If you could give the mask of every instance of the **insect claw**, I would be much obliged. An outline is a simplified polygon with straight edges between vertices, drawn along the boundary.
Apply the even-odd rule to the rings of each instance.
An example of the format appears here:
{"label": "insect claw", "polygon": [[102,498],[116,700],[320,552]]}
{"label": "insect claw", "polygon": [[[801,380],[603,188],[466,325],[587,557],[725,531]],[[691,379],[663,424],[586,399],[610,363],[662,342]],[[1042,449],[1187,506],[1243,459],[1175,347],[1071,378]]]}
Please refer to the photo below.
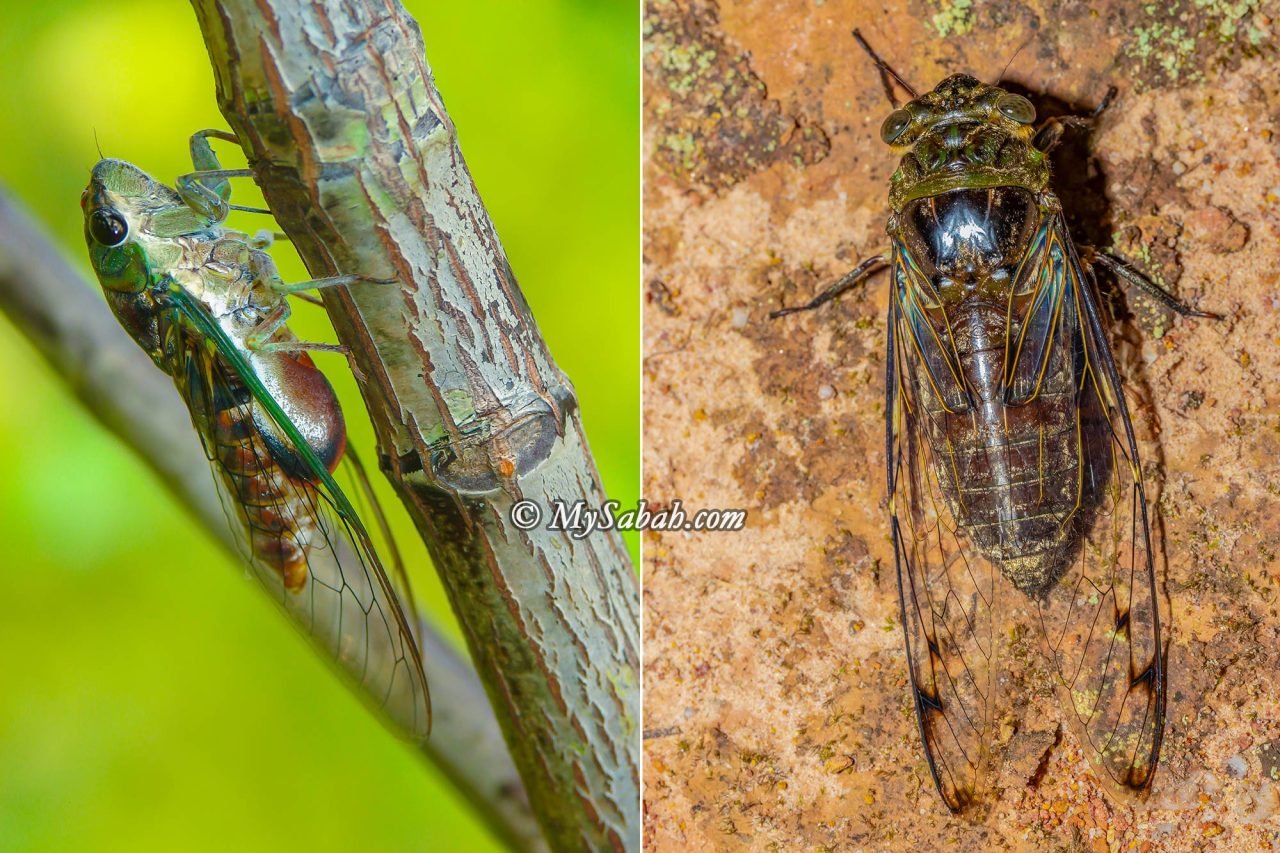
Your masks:
{"label": "insect claw", "polygon": [[1104,112],[1110,105],[1118,93],[1118,88],[1113,85],[1109,87],[1102,100],[1091,113],[1091,118],[1096,118]]}
{"label": "insect claw", "polygon": [[269,249],[273,244],[275,240],[274,232],[267,229],[260,229],[247,241],[250,246],[255,249],[264,250]]}

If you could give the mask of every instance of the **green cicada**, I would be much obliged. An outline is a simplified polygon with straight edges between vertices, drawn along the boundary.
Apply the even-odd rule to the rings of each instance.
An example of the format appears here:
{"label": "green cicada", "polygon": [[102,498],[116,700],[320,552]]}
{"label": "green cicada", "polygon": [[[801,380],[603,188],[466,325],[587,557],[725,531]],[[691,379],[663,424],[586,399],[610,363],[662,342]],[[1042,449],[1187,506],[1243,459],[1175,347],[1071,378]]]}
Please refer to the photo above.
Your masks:
{"label": "green cicada", "polygon": [[306,351],[340,347],[298,341],[288,328],[289,292],[358,282],[357,277],[340,277],[290,285],[283,284],[266,249],[270,241],[223,227],[231,206],[229,178],[249,173],[220,168],[207,139],[235,139],[219,131],[203,131],[191,137],[192,158],[197,171],[179,178],[173,190],[129,163],[109,158],[97,163],[81,200],[90,258],[112,311],[134,340],[173,381],[188,408],[233,525],[242,533],[246,559],[259,582],[326,656],[337,662],[366,696],[413,738],[425,737],[430,727],[430,704],[417,641],[408,616],[414,611],[402,571],[399,591],[387,575],[364,525],[332,475],[347,453],[344,418],[332,388]]}

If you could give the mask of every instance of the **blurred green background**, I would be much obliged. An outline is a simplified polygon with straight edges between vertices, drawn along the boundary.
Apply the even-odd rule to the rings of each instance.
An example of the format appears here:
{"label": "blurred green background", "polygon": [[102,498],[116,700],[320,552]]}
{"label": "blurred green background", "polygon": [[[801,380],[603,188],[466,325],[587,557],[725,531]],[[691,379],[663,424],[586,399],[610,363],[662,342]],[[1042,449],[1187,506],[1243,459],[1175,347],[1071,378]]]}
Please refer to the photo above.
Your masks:
{"label": "blurred green background", "polygon": [[[0,581],[0,850],[487,850],[495,843],[439,775],[376,723],[211,538],[181,510],[144,466],[82,410],[10,322],[0,317],[0,533]],[[639,490],[638,99],[638,14],[633,0],[473,0],[464,4],[410,3],[470,166],[551,350],[576,385],[598,465],[610,496],[633,505]],[[0,178],[58,238],[89,280],[78,200],[98,152],[129,160],[167,181],[188,170],[187,137],[201,127],[223,127],[202,40],[190,7],[172,0],[0,4]],[[354,444],[373,459],[373,438],[344,361],[321,362],[343,396]],[[455,639],[459,636],[434,573],[417,568],[419,601]],[[387,484],[378,476],[380,493],[412,565],[424,566],[425,554]],[[310,340],[331,338],[323,312],[300,305],[294,329]],[[273,250],[286,281],[302,280],[306,272],[286,245]],[[235,201],[254,204],[257,189],[242,180]],[[227,165],[243,162],[224,144]],[[232,222],[256,231],[262,219]]]}

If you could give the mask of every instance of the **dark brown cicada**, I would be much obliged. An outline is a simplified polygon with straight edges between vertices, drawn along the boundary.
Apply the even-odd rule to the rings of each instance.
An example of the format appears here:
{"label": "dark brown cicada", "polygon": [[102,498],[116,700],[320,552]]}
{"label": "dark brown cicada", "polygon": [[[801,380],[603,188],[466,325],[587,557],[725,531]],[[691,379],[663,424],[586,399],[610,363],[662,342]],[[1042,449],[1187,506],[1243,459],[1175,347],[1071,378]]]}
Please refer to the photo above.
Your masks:
{"label": "dark brown cicada", "polygon": [[1023,97],[958,73],[919,97],[855,35],[877,64],[892,103],[891,75],[913,98],[886,118],[880,135],[903,154],[889,187],[889,251],[869,258],[806,306],[775,312],[774,317],[823,304],[887,265],[891,282],[886,379],[888,493],[910,680],[926,756],[938,792],[953,811],[985,812],[999,767],[999,746],[1018,725],[1019,704],[1009,696],[1010,660],[1002,655],[1014,610],[1040,625],[1071,729],[1110,788],[1140,792],[1148,786],[1158,761],[1164,722],[1166,673],[1148,510],[1135,438],[1106,334],[1093,268],[1098,263],[1183,315],[1200,316],[1114,257],[1074,247],[1050,181],[1049,152],[1071,119],[1054,119],[1037,129],[1035,107]]}

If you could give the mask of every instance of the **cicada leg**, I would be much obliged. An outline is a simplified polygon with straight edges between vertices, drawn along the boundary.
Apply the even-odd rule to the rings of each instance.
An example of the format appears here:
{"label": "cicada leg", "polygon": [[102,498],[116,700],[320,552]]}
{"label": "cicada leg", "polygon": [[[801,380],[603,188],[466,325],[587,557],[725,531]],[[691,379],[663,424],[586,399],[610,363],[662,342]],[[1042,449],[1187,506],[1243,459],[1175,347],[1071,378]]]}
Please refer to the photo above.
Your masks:
{"label": "cicada leg", "polygon": [[769,314],[769,319],[776,319],[790,314],[814,309],[836,298],[868,278],[875,272],[888,264],[887,252],[882,252],[866,259],[805,305],[780,309]]}
{"label": "cicada leg", "polygon": [[250,248],[256,250],[265,251],[269,249],[278,241],[292,242],[288,235],[282,232],[269,229],[260,229],[252,235],[246,237],[245,241]]}
{"label": "cicada leg", "polygon": [[212,138],[239,144],[238,138],[232,133],[215,129],[204,129],[193,134],[190,140],[190,154],[195,171],[179,176],[175,183],[175,188],[186,205],[207,219],[210,226],[225,221],[231,210],[268,214],[269,210],[231,204],[229,200],[231,192],[229,177],[253,177],[252,171],[247,169],[223,169],[208,140]]}
{"label": "cicada leg", "polygon": [[1182,302],[1124,261],[1109,254],[1088,248],[1082,247],[1081,251],[1082,259],[1087,266],[1097,262],[1104,266],[1118,277],[1121,281],[1137,288],[1166,308],[1182,316],[1222,320],[1222,315],[1196,309]]}
{"label": "cicada leg", "polygon": [[324,305],[323,300],[310,294],[300,292],[293,294],[295,297],[309,304],[320,307]]}
{"label": "cicada leg", "polygon": [[[256,352],[281,352],[320,351],[342,352],[349,355],[349,351],[344,345],[298,341],[274,341],[270,340],[288,321],[293,311],[288,299],[280,299],[277,305],[264,317],[245,338],[245,347]],[[315,299],[302,291],[355,283],[365,280],[355,275],[340,276],[291,284],[284,283],[274,271],[263,275],[261,270],[255,270],[258,276],[257,280],[265,284],[273,293]]]}
{"label": "cicada leg", "polygon": [[351,274],[311,280],[289,284],[283,282],[277,277],[266,281],[269,287],[277,293],[296,295],[303,291],[324,289],[323,288],[361,283],[388,285],[397,283],[397,279],[387,279]]}
{"label": "cicada leg", "polygon": [[[270,340],[289,320],[292,310],[288,299],[281,299],[275,308],[257,324],[245,340],[246,348],[256,352],[294,352],[315,351],[336,352],[345,355],[351,368],[357,379],[363,382],[366,378],[354,360],[350,350],[346,345],[292,340],[275,342]],[[379,279],[357,275],[343,275],[289,284],[284,282],[273,272],[258,277],[275,293],[296,296],[314,304],[322,304],[319,300],[304,291],[361,283],[394,284],[395,279]]]}
{"label": "cicada leg", "polygon": [[245,340],[245,347],[254,352],[291,352],[314,351],[337,352],[349,354],[349,349],[345,345],[292,340],[284,341],[273,341],[269,340],[288,322],[292,312],[288,300],[281,300],[276,307],[263,318]]}
{"label": "cicada leg", "polygon": [[1068,115],[1053,117],[1046,120],[1036,133],[1033,145],[1042,152],[1047,153],[1053,150],[1061,141],[1067,127],[1090,128],[1094,122],[1111,104],[1118,91],[1115,86],[1110,86],[1099,105],[1083,115]]}
{"label": "cicada leg", "polygon": [[291,315],[291,307],[287,299],[282,299],[274,309],[263,318],[245,340],[245,347],[254,353],[336,352],[344,355],[353,373],[359,381],[363,382],[367,379],[356,363],[349,348],[342,344],[333,344],[321,342],[292,340],[276,341],[270,340],[280,328],[286,325]]}
{"label": "cicada leg", "polygon": [[[192,164],[196,171],[206,172],[220,170],[222,167],[208,140],[214,138],[239,145],[239,140],[234,134],[216,129],[206,129],[195,132],[190,138],[189,147]],[[224,201],[229,201],[231,190],[229,182],[224,178],[202,181],[203,186],[212,191]]]}

